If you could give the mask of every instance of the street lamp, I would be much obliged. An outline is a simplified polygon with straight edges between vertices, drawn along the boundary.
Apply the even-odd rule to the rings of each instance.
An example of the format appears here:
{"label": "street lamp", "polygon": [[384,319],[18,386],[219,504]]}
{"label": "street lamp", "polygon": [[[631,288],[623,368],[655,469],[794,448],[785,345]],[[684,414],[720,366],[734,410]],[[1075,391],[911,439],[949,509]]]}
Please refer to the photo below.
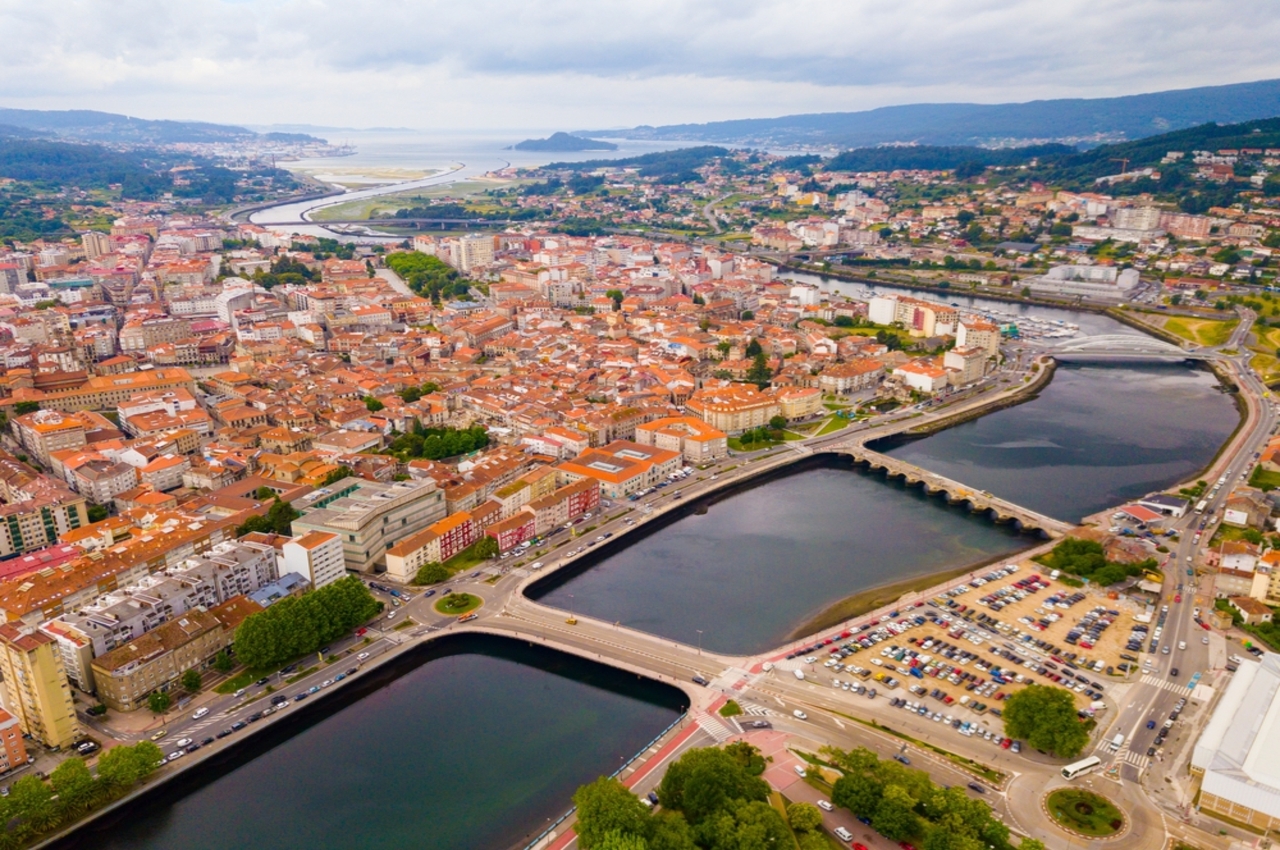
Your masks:
{"label": "street lamp", "polygon": [[698,653],[701,657],[701,642],[703,631],[704,630],[698,629],[696,631],[698,635]]}

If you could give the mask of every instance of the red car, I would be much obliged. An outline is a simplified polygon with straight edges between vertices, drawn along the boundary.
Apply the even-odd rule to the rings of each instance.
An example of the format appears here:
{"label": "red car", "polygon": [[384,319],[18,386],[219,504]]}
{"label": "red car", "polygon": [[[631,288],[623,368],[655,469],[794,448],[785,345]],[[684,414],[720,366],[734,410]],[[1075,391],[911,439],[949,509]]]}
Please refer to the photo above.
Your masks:
{"label": "red car", "polygon": [[902,841],[898,843],[899,847],[903,850],[916,850],[916,848],[908,842]]}
{"label": "red car", "polygon": [[1174,599],[1175,603],[1180,603],[1182,600],[1181,594],[1176,594]]}
{"label": "red car", "polygon": [[852,845],[853,850],[868,850],[865,846],[860,843],[854,842]]}
{"label": "red car", "polygon": [[1004,749],[1009,749],[1012,744],[1012,739],[1005,737],[1001,743],[1001,747]]}

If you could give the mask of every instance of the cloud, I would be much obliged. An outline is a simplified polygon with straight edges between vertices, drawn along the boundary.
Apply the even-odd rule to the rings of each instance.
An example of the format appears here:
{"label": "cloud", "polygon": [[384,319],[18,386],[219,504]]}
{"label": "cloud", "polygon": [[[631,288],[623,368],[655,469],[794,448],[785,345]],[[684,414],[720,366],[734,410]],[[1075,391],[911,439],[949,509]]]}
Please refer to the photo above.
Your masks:
{"label": "cloud", "polygon": [[1215,0],[883,0],[579,0],[436,2],[432,0],[119,0],[109,4],[87,0],[0,0],[0,32],[7,33],[0,68],[4,105],[110,109],[143,115],[229,121],[481,127],[626,125],[857,109],[892,103],[949,100],[992,102],[1066,96],[1097,96],[1280,77],[1280,55],[1268,47],[1280,38],[1280,10],[1272,0],[1236,0],[1227,15]]}

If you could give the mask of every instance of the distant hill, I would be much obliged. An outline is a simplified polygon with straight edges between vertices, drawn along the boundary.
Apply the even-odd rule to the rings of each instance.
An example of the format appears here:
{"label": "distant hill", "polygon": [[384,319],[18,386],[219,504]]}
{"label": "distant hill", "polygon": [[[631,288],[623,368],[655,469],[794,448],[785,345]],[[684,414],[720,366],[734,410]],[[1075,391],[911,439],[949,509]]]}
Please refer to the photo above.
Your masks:
{"label": "distant hill", "polygon": [[512,146],[508,149],[524,151],[557,152],[603,151],[617,150],[617,144],[577,136],[562,132],[557,132],[545,139],[527,139]]}
{"label": "distant hill", "polygon": [[[47,138],[122,144],[160,144],[230,142],[254,139],[259,135],[243,127],[202,122],[141,119],[118,114],[88,110],[72,110],[54,111],[0,108],[0,124],[24,129]],[[295,134],[294,141],[321,140],[302,134]]]}
{"label": "distant hill", "polygon": [[748,119],[697,124],[683,124],[607,131],[609,135],[634,139],[683,140],[766,147],[827,147],[858,148],[898,142],[944,146],[967,145],[992,146],[1052,141],[1079,144],[1136,139],[1211,122],[1236,123],[1280,115],[1280,79],[1107,98],[1046,100],[1004,104],[920,104],[886,107],[867,111],[794,115],[767,119]]}
{"label": "distant hill", "polygon": [[617,168],[636,167],[641,177],[654,177],[661,182],[673,184],[695,181],[700,179],[694,169],[701,167],[715,159],[730,154],[728,149],[716,146],[698,146],[649,153],[625,158],[552,163],[544,167],[545,170],[575,171],[579,172],[605,168]]}
{"label": "distant hill", "polygon": [[993,149],[970,146],[938,146],[922,145],[869,147],[845,151],[826,161],[823,167],[832,171],[947,170],[972,165],[981,167],[1019,165],[1037,157],[1078,153],[1076,148],[1060,144],[1045,144],[1017,148]]}

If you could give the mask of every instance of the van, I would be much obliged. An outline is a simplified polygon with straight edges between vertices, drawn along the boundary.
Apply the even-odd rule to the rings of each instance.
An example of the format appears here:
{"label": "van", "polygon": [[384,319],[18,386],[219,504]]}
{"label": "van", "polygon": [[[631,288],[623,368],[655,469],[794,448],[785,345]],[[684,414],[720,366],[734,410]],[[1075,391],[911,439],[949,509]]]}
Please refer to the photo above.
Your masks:
{"label": "van", "polygon": [[1184,650],[1186,649],[1186,645],[1185,641],[1179,641],[1178,645],[1178,649],[1180,650]]}
{"label": "van", "polygon": [[806,770],[800,765],[795,765],[794,769],[797,775],[802,778],[806,778],[807,774]]}
{"label": "van", "polygon": [[845,828],[841,826],[837,826],[833,831],[836,836],[841,840],[845,842],[851,842],[853,839],[853,835]]}
{"label": "van", "polygon": [[1117,752],[1124,743],[1125,739],[1125,735],[1122,733],[1118,733],[1112,740],[1109,746],[1112,752]]}
{"label": "van", "polygon": [[805,679],[804,672],[801,670],[797,669],[793,671],[796,678],[803,681]]}

